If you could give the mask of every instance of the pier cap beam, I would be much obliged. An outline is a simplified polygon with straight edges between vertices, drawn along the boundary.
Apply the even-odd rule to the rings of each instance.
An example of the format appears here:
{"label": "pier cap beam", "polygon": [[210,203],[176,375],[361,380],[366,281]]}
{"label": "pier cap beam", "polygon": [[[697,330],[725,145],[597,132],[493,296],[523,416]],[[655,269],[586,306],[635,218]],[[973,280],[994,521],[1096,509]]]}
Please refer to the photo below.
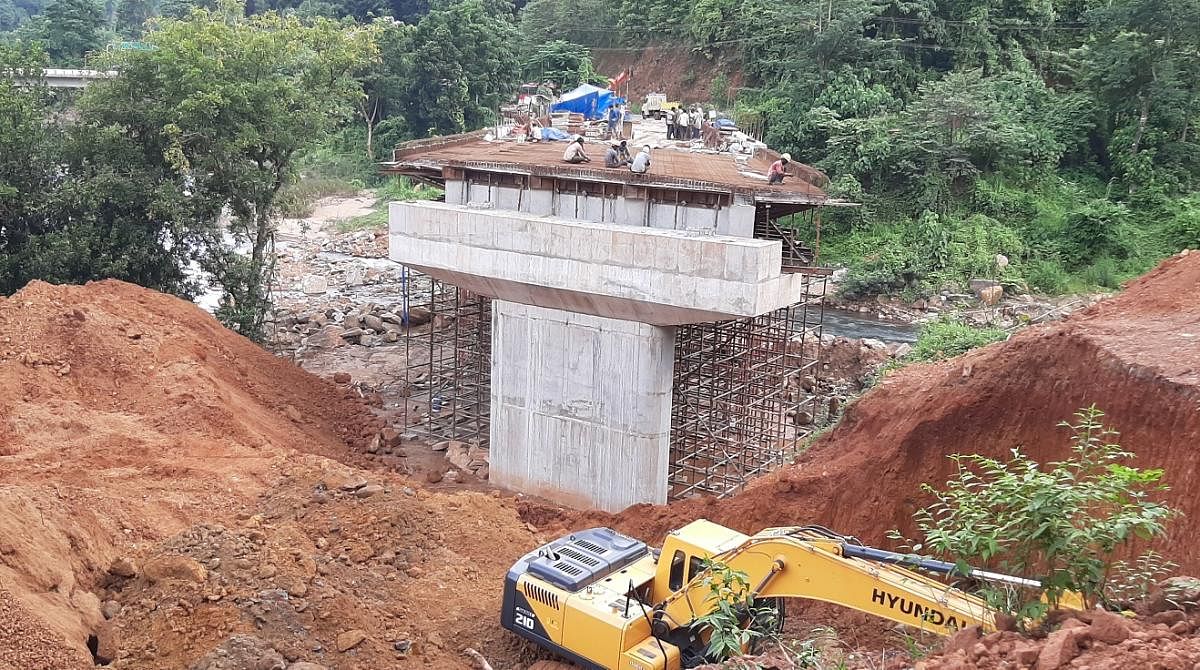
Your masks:
{"label": "pier cap beam", "polygon": [[434,202],[391,203],[389,252],[391,259],[480,295],[528,305],[665,326],[707,322],[756,316],[803,300],[806,290],[803,276],[781,273],[781,242],[544,217],[503,210],[476,210]]}

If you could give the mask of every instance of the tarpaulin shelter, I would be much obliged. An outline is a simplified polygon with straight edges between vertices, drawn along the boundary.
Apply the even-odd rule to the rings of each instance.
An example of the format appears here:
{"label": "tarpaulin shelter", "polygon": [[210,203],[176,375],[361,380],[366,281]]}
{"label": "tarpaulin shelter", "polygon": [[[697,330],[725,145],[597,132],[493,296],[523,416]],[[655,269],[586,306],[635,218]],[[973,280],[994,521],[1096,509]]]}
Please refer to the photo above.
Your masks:
{"label": "tarpaulin shelter", "polygon": [[597,119],[602,117],[606,109],[618,99],[614,99],[613,91],[584,83],[575,89],[563,94],[556,103],[551,106],[551,112],[567,112],[583,114],[590,119]]}

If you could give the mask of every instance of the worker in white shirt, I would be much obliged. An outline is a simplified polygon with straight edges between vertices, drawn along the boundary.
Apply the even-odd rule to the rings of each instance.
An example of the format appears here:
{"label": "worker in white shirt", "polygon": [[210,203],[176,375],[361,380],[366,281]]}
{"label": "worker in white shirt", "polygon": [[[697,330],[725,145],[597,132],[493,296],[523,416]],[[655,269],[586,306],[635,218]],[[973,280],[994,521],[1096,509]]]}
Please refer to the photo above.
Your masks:
{"label": "worker in white shirt", "polygon": [[590,162],[590,158],[587,155],[584,149],[584,137],[577,135],[570,143],[563,154],[563,161],[574,164]]}
{"label": "worker in white shirt", "polygon": [[638,155],[634,158],[630,168],[631,172],[638,174],[644,174],[648,172],[650,165],[650,146],[644,145]]}

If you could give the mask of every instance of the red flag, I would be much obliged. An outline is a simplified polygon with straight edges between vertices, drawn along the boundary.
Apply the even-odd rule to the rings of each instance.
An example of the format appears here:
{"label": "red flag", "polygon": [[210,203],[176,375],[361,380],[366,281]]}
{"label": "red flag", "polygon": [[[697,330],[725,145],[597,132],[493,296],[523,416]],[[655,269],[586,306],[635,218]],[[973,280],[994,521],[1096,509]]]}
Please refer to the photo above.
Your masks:
{"label": "red flag", "polygon": [[628,71],[622,71],[617,77],[610,79],[609,89],[614,91],[627,81],[629,79],[629,75]]}

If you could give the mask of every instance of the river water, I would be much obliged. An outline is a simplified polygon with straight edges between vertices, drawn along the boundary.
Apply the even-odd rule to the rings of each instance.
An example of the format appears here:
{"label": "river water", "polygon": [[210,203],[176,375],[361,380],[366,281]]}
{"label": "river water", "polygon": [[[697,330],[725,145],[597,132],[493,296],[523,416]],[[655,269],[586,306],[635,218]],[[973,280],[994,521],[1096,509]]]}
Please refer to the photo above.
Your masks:
{"label": "river water", "polygon": [[918,328],[910,324],[880,319],[869,314],[851,311],[826,308],[823,315],[823,333],[848,338],[873,338],[884,342],[911,343],[917,340]]}

